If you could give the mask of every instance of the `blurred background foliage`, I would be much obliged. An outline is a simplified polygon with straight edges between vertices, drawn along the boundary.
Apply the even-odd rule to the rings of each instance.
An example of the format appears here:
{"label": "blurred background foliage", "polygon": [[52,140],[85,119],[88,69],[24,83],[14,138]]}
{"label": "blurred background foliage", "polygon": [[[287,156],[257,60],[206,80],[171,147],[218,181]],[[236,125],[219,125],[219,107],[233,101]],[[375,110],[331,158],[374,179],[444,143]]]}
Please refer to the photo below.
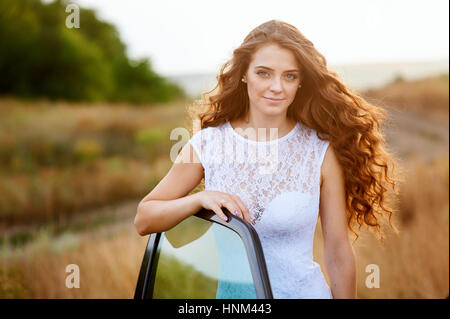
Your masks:
{"label": "blurred background foliage", "polygon": [[43,4],[40,0],[1,0],[0,5],[0,75],[0,94],[32,98],[41,97],[74,101],[99,101],[139,103],[164,102],[185,96],[180,87],[154,72],[149,59],[131,60],[126,56],[126,47],[120,38],[117,29],[111,24],[98,19],[94,11],[80,8],[80,28],[67,28],[65,22],[68,15],[65,10],[67,4],[61,0]]}

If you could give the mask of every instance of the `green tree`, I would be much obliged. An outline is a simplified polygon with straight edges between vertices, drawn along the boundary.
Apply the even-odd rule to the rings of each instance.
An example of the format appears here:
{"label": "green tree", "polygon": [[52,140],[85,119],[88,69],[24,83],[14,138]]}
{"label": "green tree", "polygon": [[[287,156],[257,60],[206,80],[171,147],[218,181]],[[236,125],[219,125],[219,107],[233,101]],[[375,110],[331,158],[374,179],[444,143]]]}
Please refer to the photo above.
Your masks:
{"label": "green tree", "polygon": [[65,8],[67,3],[61,0],[45,4],[38,0],[1,0],[0,8],[0,94],[9,94],[28,97],[43,97],[83,101],[127,101],[135,103],[164,102],[185,95],[182,90],[154,72],[148,60],[132,61],[126,56],[126,48],[114,26],[97,18],[93,10],[80,9],[81,28],[68,29],[65,25],[67,15]]}

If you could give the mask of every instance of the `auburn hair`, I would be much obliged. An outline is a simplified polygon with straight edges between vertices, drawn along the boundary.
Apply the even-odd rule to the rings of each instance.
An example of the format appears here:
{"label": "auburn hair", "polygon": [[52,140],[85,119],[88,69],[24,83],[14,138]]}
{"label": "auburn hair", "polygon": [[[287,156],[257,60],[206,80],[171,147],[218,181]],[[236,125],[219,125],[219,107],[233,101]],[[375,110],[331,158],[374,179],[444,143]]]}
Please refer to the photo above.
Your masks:
{"label": "auburn hair", "polygon": [[373,105],[341,81],[338,74],[328,69],[326,59],[296,27],[278,20],[272,20],[258,26],[248,34],[241,45],[233,51],[232,58],[223,64],[217,77],[217,84],[212,90],[202,94],[200,99],[195,100],[189,107],[188,111],[191,118],[199,124],[200,128],[220,125],[226,122],[245,117],[249,109],[249,98],[246,84],[240,80],[248,69],[253,53],[264,45],[275,44],[292,52],[301,68],[301,87],[287,111],[287,117],[315,130],[320,140],[329,140],[334,149],[339,162],[344,172],[348,229],[356,236],[355,241],[359,236],[354,226],[359,225],[358,230],[364,225],[381,239],[385,238],[379,221],[388,216],[391,227],[397,234],[398,230],[392,223],[393,209],[387,191],[392,188],[392,195],[398,195],[398,176],[394,176],[394,169],[398,167],[396,159],[386,150],[384,137],[381,131],[381,124],[386,112],[380,107]]}

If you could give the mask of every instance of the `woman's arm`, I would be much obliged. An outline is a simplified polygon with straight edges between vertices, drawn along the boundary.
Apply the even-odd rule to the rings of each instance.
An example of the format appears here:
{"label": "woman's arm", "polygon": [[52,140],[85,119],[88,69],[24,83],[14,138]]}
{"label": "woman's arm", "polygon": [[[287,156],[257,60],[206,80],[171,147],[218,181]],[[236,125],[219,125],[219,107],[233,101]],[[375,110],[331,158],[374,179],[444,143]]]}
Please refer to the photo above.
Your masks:
{"label": "woman's arm", "polygon": [[348,229],[346,217],[345,202],[345,188],[343,171],[338,161],[332,146],[330,145],[325,155],[322,166],[322,177],[321,186],[320,205],[319,209],[324,240],[324,255],[325,265],[330,282],[330,288],[334,298],[356,298],[356,270],[354,253],[348,237]]}
{"label": "woman's arm", "polygon": [[203,168],[192,146],[188,142],[178,155],[177,159],[167,174],[151,192],[142,199],[138,206],[134,223],[138,233],[142,236],[152,233],[165,231],[173,227],[184,219],[200,210],[202,206],[198,198],[198,193],[187,196],[201,181],[204,175]]}
{"label": "woman's arm", "polygon": [[142,236],[152,233],[167,231],[179,223],[186,218],[196,213],[202,208],[213,211],[217,215],[225,221],[227,221],[227,217],[221,208],[224,208],[251,223],[250,213],[246,205],[239,197],[232,194],[216,191],[209,190],[200,192],[187,196],[201,181],[204,176],[204,171],[198,156],[190,143],[187,143],[178,155],[174,164],[167,174],[151,192],[141,200],[138,206],[137,213],[134,222],[137,232]]}

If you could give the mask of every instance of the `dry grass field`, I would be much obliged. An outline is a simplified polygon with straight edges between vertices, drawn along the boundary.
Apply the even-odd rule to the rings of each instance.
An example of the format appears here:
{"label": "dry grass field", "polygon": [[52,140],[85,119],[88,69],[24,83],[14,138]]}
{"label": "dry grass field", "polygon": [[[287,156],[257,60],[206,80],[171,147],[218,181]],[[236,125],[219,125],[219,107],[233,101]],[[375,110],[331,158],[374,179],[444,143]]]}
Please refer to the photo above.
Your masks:
{"label": "dry grass field", "polygon": [[[140,109],[128,106],[115,108],[99,105],[49,105],[45,102],[36,105],[9,99],[0,100],[0,146],[2,159],[0,205],[0,298],[132,298],[147,238],[137,234],[132,223],[139,198],[150,190],[171,166],[167,151],[174,142],[167,138],[172,127],[186,126],[185,102],[148,109]],[[449,292],[449,194],[448,119],[448,75],[447,90],[433,89],[422,83],[403,83],[369,94],[386,102],[395,95],[405,95],[404,101],[411,99],[429,101],[430,116],[424,115],[427,109],[419,102],[410,109],[396,106],[399,100],[393,99],[389,105],[389,125],[385,128],[389,149],[398,157],[404,168],[406,179],[401,185],[394,222],[401,232],[397,235],[387,230],[387,239],[381,244],[369,233],[363,230],[354,247],[357,260],[357,276],[358,298],[445,298]],[[65,285],[67,264],[80,265],[80,289],[68,289]],[[365,281],[367,276],[366,265],[377,264],[380,270],[380,288],[367,288]],[[320,221],[316,230],[315,256],[322,265],[322,248]],[[31,147],[22,149],[13,147],[22,143]],[[128,136],[121,143],[116,136]],[[81,136],[92,144],[79,142]],[[161,138],[156,134],[158,130],[163,133]],[[428,97],[429,92],[435,92],[432,98]],[[118,146],[110,141],[118,141]]]}

